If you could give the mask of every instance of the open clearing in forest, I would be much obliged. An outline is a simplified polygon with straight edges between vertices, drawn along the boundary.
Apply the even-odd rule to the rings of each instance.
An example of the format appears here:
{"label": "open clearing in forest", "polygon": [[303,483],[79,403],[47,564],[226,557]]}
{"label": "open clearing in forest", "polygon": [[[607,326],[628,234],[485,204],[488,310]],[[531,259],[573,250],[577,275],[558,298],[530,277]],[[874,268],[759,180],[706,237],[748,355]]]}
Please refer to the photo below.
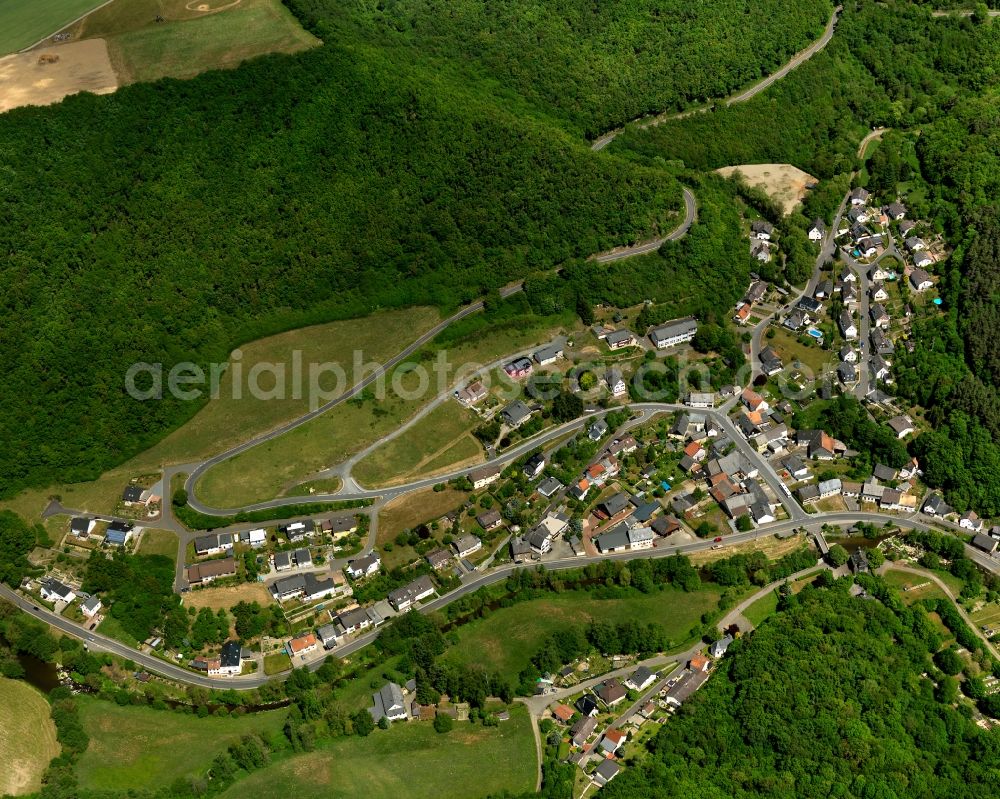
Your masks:
{"label": "open clearing in forest", "polygon": [[119,85],[109,57],[108,49],[103,38],[48,46],[0,58],[0,112],[27,105],[43,106],[58,102],[67,96],[85,91],[100,94],[112,93]]}
{"label": "open clearing in forest", "polygon": [[787,216],[804,198],[810,185],[817,183],[816,178],[790,164],[745,164],[736,166],[724,167],[716,170],[721,176],[728,177],[738,171],[748,185],[754,187],[760,186],[771,199],[780,204]]}

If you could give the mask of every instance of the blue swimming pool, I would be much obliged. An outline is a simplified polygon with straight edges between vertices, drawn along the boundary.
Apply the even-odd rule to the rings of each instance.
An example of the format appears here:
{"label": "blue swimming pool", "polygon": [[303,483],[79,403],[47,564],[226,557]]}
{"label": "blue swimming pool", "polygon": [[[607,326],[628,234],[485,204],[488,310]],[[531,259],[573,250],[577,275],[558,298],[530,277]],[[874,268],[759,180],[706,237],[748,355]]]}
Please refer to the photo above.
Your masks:
{"label": "blue swimming pool", "polygon": [[822,332],[815,328],[810,328],[805,332],[810,336],[818,340],[822,340],[823,336]]}

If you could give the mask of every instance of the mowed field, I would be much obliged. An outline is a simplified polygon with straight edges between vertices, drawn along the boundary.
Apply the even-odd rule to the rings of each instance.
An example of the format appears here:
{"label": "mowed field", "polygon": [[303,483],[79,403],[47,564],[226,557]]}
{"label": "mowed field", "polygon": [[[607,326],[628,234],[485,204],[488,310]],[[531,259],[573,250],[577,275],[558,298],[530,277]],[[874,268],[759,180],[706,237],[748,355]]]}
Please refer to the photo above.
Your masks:
{"label": "mowed field", "polygon": [[138,554],[149,555],[164,555],[176,562],[178,554],[178,538],[176,534],[168,530],[146,529],[142,534],[140,545],[138,549]]}
{"label": "mowed field", "polygon": [[295,799],[399,799],[477,799],[506,790],[516,795],[534,789],[536,770],[535,746],[526,709],[519,706],[511,709],[511,719],[491,729],[461,721],[448,734],[437,734],[429,722],[396,723],[388,730],[376,730],[366,738],[352,737],[338,739],[311,753],[290,757],[237,782],[221,795],[219,799],[234,799],[251,796],[255,799],[287,799],[292,785]]}
{"label": "mowed field", "polygon": [[[417,353],[412,358],[413,364],[426,364],[428,383],[406,364],[399,365],[385,382],[385,397],[343,403],[285,434],[256,446],[209,469],[198,481],[196,491],[200,501],[218,508],[233,508],[266,501],[282,494],[296,484],[360,451],[408,420],[439,393],[430,364]],[[488,364],[511,353],[546,343],[564,326],[557,321],[540,320],[537,326],[495,331],[486,330],[454,347],[444,348],[451,367],[444,388],[451,385],[451,376],[458,372],[471,373],[461,367],[470,364]],[[415,331],[395,343],[397,352],[418,336]],[[440,349],[432,342],[423,350],[433,360]],[[426,385],[426,391],[418,391],[419,385]]]}
{"label": "mowed field", "polygon": [[688,593],[668,587],[662,593],[640,594],[622,599],[596,599],[588,592],[572,591],[499,609],[485,617],[459,627],[456,632],[460,641],[444,656],[455,661],[497,670],[513,679],[529,662],[547,636],[569,625],[584,627],[592,620],[616,623],[628,620],[660,623],[675,647],[687,642],[693,627],[698,624],[702,615],[716,608],[721,594],[714,587]]}
{"label": "mowed field", "polygon": [[[302,328],[253,341],[240,348],[244,390],[240,399],[236,399],[234,370],[228,369],[220,380],[218,398],[211,400],[190,420],[151,448],[93,481],[26,491],[0,504],[0,509],[9,508],[32,522],[37,520],[52,494],[59,494],[67,508],[95,513],[111,513],[124,486],[132,476],[156,471],[166,464],[201,460],[245,440],[261,434],[308,411],[308,391],[298,398],[291,397],[290,387],[292,353],[299,352],[303,364],[331,362],[341,364],[350,373],[354,350],[359,351],[364,363],[385,361],[439,320],[437,309],[417,307],[376,313],[362,320],[347,320]],[[246,390],[249,372],[255,364],[286,364],[288,396],[283,399],[257,399]],[[259,384],[263,390],[274,386],[262,375]]]}
{"label": "mowed field", "polygon": [[319,41],[300,26],[292,14],[277,0],[115,0],[71,27],[68,31],[75,39],[101,37],[107,40],[111,60],[121,83],[156,80],[164,77],[187,78],[211,69],[230,68],[249,58],[273,52],[295,52],[318,45]]}
{"label": "mowed field", "polygon": [[0,678],[0,762],[5,766],[0,772],[0,795],[20,795],[40,790],[42,774],[51,760],[59,754],[60,747],[56,739],[56,728],[50,716],[50,706],[42,694],[31,686],[19,680]]}
{"label": "mowed field", "polygon": [[80,16],[100,5],[103,0],[4,0],[0,5],[0,55],[14,52],[28,47],[72,22]]}
{"label": "mowed field", "polygon": [[81,788],[114,791],[159,789],[176,779],[204,772],[215,756],[247,732],[278,733],[282,729],[286,714],[284,710],[245,715],[239,718],[199,717],[168,711],[160,711],[142,707],[120,707],[112,703],[80,696],[79,700],[81,720],[90,738],[90,745],[79,760],[77,771]]}
{"label": "mowed field", "polygon": [[477,463],[485,459],[485,454],[471,432],[481,421],[474,412],[449,399],[419,420],[401,434],[374,450],[354,467],[353,475],[363,486],[376,487],[398,484],[418,475],[425,477],[441,471]]}
{"label": "mowed field", "polygon": [[816,183],[817,179],[790,164],[745,164],[721,168],[715,171],[727,178],[738,171],[749,186],[761,186],[770,198],[782,206],[785,214],[789,214],[804,198],[808,190],[808,186]]}

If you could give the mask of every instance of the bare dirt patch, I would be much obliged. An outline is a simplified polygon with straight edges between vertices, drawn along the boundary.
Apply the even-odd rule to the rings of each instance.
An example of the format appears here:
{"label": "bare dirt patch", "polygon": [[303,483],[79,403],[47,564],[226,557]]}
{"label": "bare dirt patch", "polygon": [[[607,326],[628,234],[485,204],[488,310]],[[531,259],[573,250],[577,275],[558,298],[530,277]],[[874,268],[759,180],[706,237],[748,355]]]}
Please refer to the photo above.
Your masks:
{"label": "bare dirt patch", "polygon": [[107,94],[116,90],[118,82],[110,61],[106,44],[102,38],[45,47],[0,58],[0,112],[27,105],[41,106],[55,103],[70,95],[85,91],[97,94]]}
{"label": "bare dirt patch", "polygon": [[249,602],[255,601],[264,606],[271,604],[272,597],[263,583],[246,583],[236,586],[230,586],[195,590],[185,595],[184,600],[186,605],[197,608],[207,607],[215,611],[221,608],[229,608],[242,601]]}
{"label": "bare dirt patch", "polygon": [[720,168],[716,172],[724,177],[729,177],[738,171],[748,185],[761,187],[772,199],[781,205],[787,216],[804,198],[808,190],[808,186],[815,184],[817,179],[790,164],[747,164]]}

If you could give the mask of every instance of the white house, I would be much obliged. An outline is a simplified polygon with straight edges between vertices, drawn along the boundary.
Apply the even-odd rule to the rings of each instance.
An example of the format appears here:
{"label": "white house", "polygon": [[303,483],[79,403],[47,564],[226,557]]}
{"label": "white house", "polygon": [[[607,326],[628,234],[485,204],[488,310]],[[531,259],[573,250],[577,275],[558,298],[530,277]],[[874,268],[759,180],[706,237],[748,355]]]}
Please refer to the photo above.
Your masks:
{"label": "white house", "polygon": [[817,219],[812,222],[807,231],[808,238],[812,241],[821,241],[825,233],[825,226],[821,219]]}
{"label": "white house", "polygon": [[376,573],[380,570],[381,563],[379,555],[375,553],[371,553],[360,558],[350,561],[346,568],[348,575],[355,579],[359,579]]}
{"label": "white house", "polygon": [[933,285],[930,275],[924,269],[916,268],[911,273],[909,279],[914,290],[920,292],[930,289]]}
{"label": "white house", "polygon": [[466,535],[452,542],[459,558],[464,558],[478,551],[482,548],[482,542],[477,536],[471,535]]}
{"label": "white house", "polygon": [[470,472],[469,477],[474,489],[478,490],[499,480],[501,476],[501,467],[495,466],[485,466]]}
{"label": "white house", "polygon": [[620,371],[616,369],[610,369],[606,375],[606,381],[609,389],[613,396],[617,398],[624,396],[627,392],[627,387]]}
{"label": "white house", "polygon": [[75,597],[75,593],[72,588],[53,578],[49,577],[43,579],[40,583],[40,593],[43,599],[54,602],[71,602]]}
{"label": "white house", "polygon": [[80,606],[80,609],[84,616],[91,618],[98,614],[102,607],[102,602],[99,597],[92,595],[82,602]]}

